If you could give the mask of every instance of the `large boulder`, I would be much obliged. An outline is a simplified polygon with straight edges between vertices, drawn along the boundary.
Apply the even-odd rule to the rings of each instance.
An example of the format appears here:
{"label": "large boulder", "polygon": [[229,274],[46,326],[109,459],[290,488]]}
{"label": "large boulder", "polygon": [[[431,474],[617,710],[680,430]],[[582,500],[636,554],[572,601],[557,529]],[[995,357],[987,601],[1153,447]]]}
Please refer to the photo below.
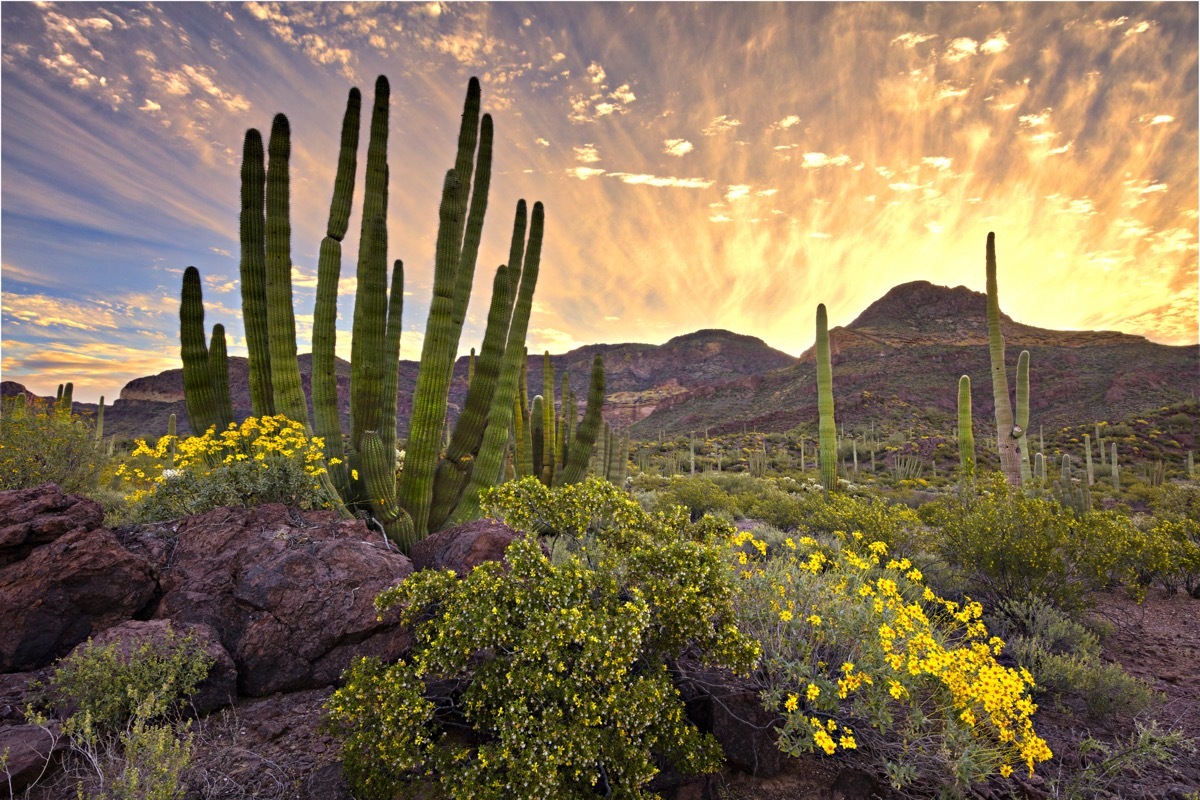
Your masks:
{"label": "large boulder", "polygon": [[5,757],[0,768],[0,786],[10,790],[14,797],[39,779],[56,771],[59,759],[69,745],[57,725],[53,724],[44,728],[40,726],[22,724],[18,725],[0,725],[0,754]]}
{"label": "large boulder", "polygon": [[357,655],[374,655],[388,661],[398,658],[411,646],[411,635],[390,615],[381,622],[373,605],[375,595],[413,573],[408,557],[387,548],[379,535],[370,533],[360,520],[342,521],[332,512],[296,512],[276,503],[250,509],[220,509],[179,521],[174,533],[178,539],[161,576],[163,596],[153,617],[181,623],[204,623],[212,626],[237,665],[239,693],[254,696],[332,685]]}
{"label": "large boulder", "polygon": [[36,487],[0,492],[0,567],[26,558],[34,548],[48,543],[70,532],[94,530],[102,525],[103,510],[99,504],[89,499],[64,493],[56,484],[48,483]]}
{"label": "large boulder", "polygon": [[468,574],[477,566],[488,561],[503,561],[505,552],[509,545],[525,535],[495,520],[483,519],[443,530],[427,537],[413,546],[410,554],[415,569],[452,570],[462,577]]}
{"label": "large boulder", "polygon": [[61,656],[93,634],[147,612],[157,594],[157,583],[150,563],[124,549],[110,531],[75,529],[30,552],[26,558],[0,567],[0,673],[36,669]]}

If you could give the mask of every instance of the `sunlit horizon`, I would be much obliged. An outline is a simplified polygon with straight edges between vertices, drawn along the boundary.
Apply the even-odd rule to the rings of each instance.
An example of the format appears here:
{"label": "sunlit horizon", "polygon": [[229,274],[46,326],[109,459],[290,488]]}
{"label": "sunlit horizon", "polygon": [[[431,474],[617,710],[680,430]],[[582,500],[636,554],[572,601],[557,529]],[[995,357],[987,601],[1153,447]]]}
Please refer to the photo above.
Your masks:
{"label": "sunlit horizon", "polygon": [[[528,348],[559,353],[590,343],[661,342],[699,329],[723,327],[796,356],[813,344],[815,305],[826,303],[831,327],[845,325],[897,284],[917,280],[983,291],[985,234],[997,233],[1001,307],[1015,321],[1052,330],[1117,330],[1175,346],[1198,341],[1197,5],[1193,4],[535,4],[3,4],[1,372],[41,395],[72,379],[77,401],[113,400],[130,379],[178,367],[178,299],[183,268],[195,264],[205,280],[206,325],[225,324],[232,355],[245,355],[238,295],[238,172],[243,132],[284,111],[291,121],[293,259],[299,350],[309,351],[317,248],[324,231],[346,93],[356,84],[368,102],[377,73],[391,81],[389,256],[407,265],[402,357],[417,358],[428,309],[439,184],[451,160],[467,77],[478,75],[496,126],[496,155],[485,235],[462,353],[480,342],[491,271],[505,259],[516,200],[546,203],[546,240]],[[362,163],[344,261],[337,351],[348,358]]]}

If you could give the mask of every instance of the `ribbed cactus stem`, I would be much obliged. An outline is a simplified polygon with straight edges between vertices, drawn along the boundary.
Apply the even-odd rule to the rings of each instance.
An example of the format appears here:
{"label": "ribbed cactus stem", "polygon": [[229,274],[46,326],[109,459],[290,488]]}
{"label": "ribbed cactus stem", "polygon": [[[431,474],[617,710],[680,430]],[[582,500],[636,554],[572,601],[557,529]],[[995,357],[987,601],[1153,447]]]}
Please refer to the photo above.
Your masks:
{"label": "ribbed cactus stem", "polygon": [[103,440],[104,424],[105,402],[104,396],[100,396],[95,423],[94,438],[97,445]]}
{"label": "ribbed cactus stem", "polygon": [[574,428],[574,415],[573,394],[570,390],[569,373],[564,373],[561,388],[561,405],[560,414],[562,422],[561,428],[562,432],[559,444],[558,463],[560,467],[565,466],[568,456]]}
{"label": "ribbed cactus stem", "polygon": [[1021,432],[1014,429],[1014,420],[1007,379],[1005,360],[1005,346],[1002,332],[998,296],[997,270],[994,233],[988,233],[986,251],[987,315],[990,360],[997,429],[997,446],[1001,464],[1001,470],[1010,486],[1020,486],[1022,473],[1018,442]]}
{"label": "ribbed cactus stem", "polygon": [[522,407],[519,396],[514,396],[513,401],[514,408],[512,417],[513,433],[513,462],[515,476],[519,478],[528,476],[532,470],[532,461],[529,454],[530,445],[527,427],[528,423],[525,411]]}
{"label": "ribbed cactus stem", "polygon": [[273,121],[269,142],[266,187],[266,290],[268,333],[275,411],[309,427],[309,415],[302,388],[297,356],[295,319],[292,297],[291,270],[290,181],[290,125],[285,115],[277,114]]}
{"label": "ribbed cactus stem", "polygon": [[964,374],[959,381],[958,404],[958,437],[960,456],[960,465],[964,478],[969,481],[973,479],[975,470],[975,449],[973,435],[973,428],[970,377]]}
{"label": "ribbed cactus stem", "polygon": [[545,437],[544,428],[545,419],[543,411],[544,401],[542,395],[535,395],[532,401],[529,417],[530,423],[530,436],[532,457],[531,474],[541,478],[544,466],[544,441]]}
{"label": "ribbed cactus stem", "polygon": [[1111,471],[1112,483],[1114,490],[1120,491],[1120,481],[1119,466],[1116,442],[1111,442]]}
{"label": "ribbed cactus stem", "polygon": [[549,469],[549,474],[545,482],[552,487],[557,459],[555,412],[554,403],[555,375],[549,351],[545,351],[543,357],[543,391],[544,399],[542,412],[543,416],[543,447],[542,464],[543,470]]}
{"label": "ribbed cactus stem", "polygon": [[170,414],[168,420],[167,436],[169,437],[168,454],[168,463],[173,467],[176,460],[177,422],[175,414]]}
{"label": "ribbed cactus stem", "polygon": [[476,367],[476,350],[473,346],[470,350],[468,361],[467,381],[468,387],[468,392],[471,382],[473,381]]}
{"label": "ribbed cactus stem", "polygon": [[1027,435],[1029,422],[1029,379],[1030,357],[1029,351],[1023,350],[1019,355],[1017,369],[1016,402],[1015,424],[1020,430],[1018,441],[1018,451],[1021,461],[1021,467],[1022,483],[1030,481],[1030,460]]}
{"label": "ribbed cactus stem", "polygon": [[385,362],[384,356],[386,339],[387,316],[386,223],[382,216],[377,216],[368,227],[364,244],[366,252],[360,254],[357,289],[355,303],[351,366],[351,415],[352,419],[351,448],[361,453],[363,436],[367,430],[379,431],[381,427]]}
{"label": "ribbed cactus stem", "polygon": [[586,409],[583,419],[577,428],[569,459],[560,476],[560,485],[570,485],[581,482],[585,475],[594,445],[600,429],[605,387],[605,378],[603,360],[599,354],[594,357]]}
{"label": "ribbed cactus stem", "polygon": [[1038,486],[1044,486],[1045,482],[1045,471],[1044,458],[1043,453],[1039,452],[1035,454],[1034,463],[1034,473]]}
{"label": "ribbed cactus stem", "polygon": [[1094,478],[1091,439],[1090,435],[1084,433],[1085,461],[1085,468],[1086,470],[1085,483],[1088,487],[1094,484]]}
{"label": "ribbed cactus stem", "polygon": [[233,413],[229,382],[225,334],[223,325],[217,323],[213,328],[209,352],[209,364],[215,404],[213,422],[217,424],[219,430],[224,430],[233,420]]}
{"label": "ribbed cactus stem", "polygon": [[446,173],[439,213],[439,230],[437,240],[433,292],[422,350],[421,364],[413,394],[409,438],[399,492],[400,504],[411,514],[417,541],[427,535],[434,477],[442,442],[450,381],[457,345],[453,319],[454,291],[461,245],[454,237],[464,211],[457,177],[452,169]]}
{"label": "ribbed cactus stem", "polygon": [[816,345],[818,404],[819,455],[821,484],[826,492],[835,490],[837,486],[837,430],[834,418],[834,405],[830,347],[828,329],[827,312],[824,304],[818,304],[816,319]]}
{"label": "ribbed cactus stem", "polygon": [[180,315],[181,358],[183,366],[183,378],[185,401],[190,424],[194,435],[201,436],[215,421],[216,399],[212,384],[204,325],[204,312],[200,276],[196,267],[189,267],[184,271]]}
{"label": "ribbed cactus stem", "polygon": [[265,184],[266,177],[263,145],[260,131],[250,128],[245,134],[241,172],[240,257],[240,283],[243,317],[248,357],[252,413],[258,417],[275,415],[271,374],[266,295]]}

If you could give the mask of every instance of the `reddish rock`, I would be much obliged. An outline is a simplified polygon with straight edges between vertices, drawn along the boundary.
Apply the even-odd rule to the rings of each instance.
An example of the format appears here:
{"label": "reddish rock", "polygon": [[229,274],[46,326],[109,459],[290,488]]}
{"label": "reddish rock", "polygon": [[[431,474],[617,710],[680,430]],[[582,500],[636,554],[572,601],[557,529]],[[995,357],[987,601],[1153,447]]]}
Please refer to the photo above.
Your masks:
{"label": "reddish rock", "polygon": [[51,774],[57,766],[59,756],[68,746],[55,725],[45,729],[32,725],[0,725],[0,755],[6,755],[4,767],[0,769],[0,786],[11,790],[14,796],[42,777]]}
{"label": "reddish rock", "polygon": [[168,632],[174,630],[176,644],[190,635],[213,662],[206,679],[200,683],[188,702],[195,713],[202,716],[233,702],[237,695],[237,670],[232,658],[220,642],[217,633],[209,624],[173,623],[169,620],[128,621],[104,631],[91,639],[94,646],[103,647],[116,643],[120,654],[127,657],[146,643],[165,649]]}
{"label": "reddish rock", "polygon": [[477,566],[488,561],[502,561],[508,546],[525,535],[499,522],[484,519],[449,528],[429,536],[413,546],[410,556],[416,569],[453,570],[461,577],[467,574]]}
{"label": "reddish rock", "polygon": [[75,530],[33,550],[25,559],[0,568],[0,673],[38,668],[61,656],[93,634],[147,611],[155,596],[158,587],[150,563],[124,549],[109,530]]}
{"label": "reddish rock", "polygon": [[154,616],[180,623],[205,623],[211,625],[237,665],[239,693],[254,696],[327,686],[337,681],[342,671],[359,655],[375,655],[389,661],[397,658],[411,646],[411,635],[390,617],[380,622],[372,602],[377,594],[413,573],[410,559],[384,547],[381,537],[368,531],[361,521],[342,521],[332,512],[296,512],[276,503],[250,509],[221,509],[179,521],[176,544],[162,578],[163,595]]}
{"label": "reddish rock", "polygon": [[32,488],[0,492],[0,567],[24,559],[34,548],[52,541],[72,531],[86,531],[101,527],[104,511],[99,504],[89,499],[63,493],[56,484],[48,483]]}

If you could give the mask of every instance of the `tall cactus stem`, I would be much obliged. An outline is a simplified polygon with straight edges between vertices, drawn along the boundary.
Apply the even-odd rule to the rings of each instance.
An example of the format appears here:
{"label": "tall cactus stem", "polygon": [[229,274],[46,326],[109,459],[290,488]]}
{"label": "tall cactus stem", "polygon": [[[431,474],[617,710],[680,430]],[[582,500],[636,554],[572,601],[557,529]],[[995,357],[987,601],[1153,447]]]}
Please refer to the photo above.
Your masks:
{"label": "tall cactus stem", "polygon": [[603,359],[597,354],[594,358],[586,408],[583,419],[577,428],[568,461],[561,474],[559,485],[570,485],[581,482],[585,476],[591,455],[600,427],[605,388],[605,377]]}
{"label": "tall cactus stem", "polygon": [[1015,429],[1012,406],[1008,387],[1005,360],[1005,347],[1002,331],[998,295],[997,270],[994,233],[989,232],[986,245],[987,316],[990,360],[997,429],[997,447],[1001,464],[1001,470],[1010,485],[1016,487],[1021,485],[1022,468],[1018,445],[1021,432]]}
{"label": "tall cactus stem", "polygon": [[826,493],[837,489],[837,430],[834,418],[834,405],[830,348],[826,306],[820,303],[817,308],[816,325],[816,352],[817,366],[819,453],[821,483]]}
{"label": "tall cactus stem", "polygon": [[1031,478],[1028,442],[1029,408],[1029,379],[1030,357],[1029,351],[1023,350],[1018,356],[1017,371],[1015,424],[1020,430],[1020,435],[1018,441],[1018,451],[1021,461],[1021,468],[1022,482],[1026,484]]}
{"label": "tall cactus stem", "polygon": [[969,376],[963,374],[959,381],[958,406],[958,439],[960,455],[960,465],[964,479],[969,482],[974,479],[975,467],[975,448],[973,434],[973,428],[971,394],[971,385]]}
{"label": "tall cactus stem", "polygon": [[266,282],[265,195],[266,172],[262,138],[258,129],[248,129],[245,134],[241,169],[240,258],[239,268],[244,327],[248,352],[249,381],[253,414],[257,417],[272,416],[275,412],[271,371],[267,311]]}

